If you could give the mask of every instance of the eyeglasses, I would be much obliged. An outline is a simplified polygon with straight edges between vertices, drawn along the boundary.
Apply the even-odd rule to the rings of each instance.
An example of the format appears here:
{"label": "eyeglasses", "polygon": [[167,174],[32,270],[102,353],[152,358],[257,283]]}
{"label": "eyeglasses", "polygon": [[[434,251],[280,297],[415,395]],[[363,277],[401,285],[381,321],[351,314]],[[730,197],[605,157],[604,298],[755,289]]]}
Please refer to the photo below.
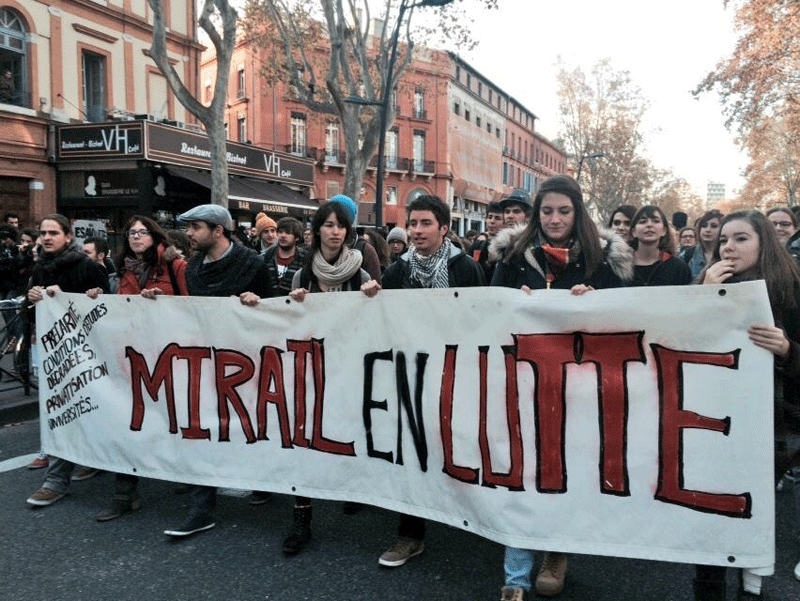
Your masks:
{"label": "eyeglasses", "polygon": [[151,235],[150,231],[146,229],[142,229],[140,230],[129,230],[127,233],[128,238],[139,238],[149,236]]}

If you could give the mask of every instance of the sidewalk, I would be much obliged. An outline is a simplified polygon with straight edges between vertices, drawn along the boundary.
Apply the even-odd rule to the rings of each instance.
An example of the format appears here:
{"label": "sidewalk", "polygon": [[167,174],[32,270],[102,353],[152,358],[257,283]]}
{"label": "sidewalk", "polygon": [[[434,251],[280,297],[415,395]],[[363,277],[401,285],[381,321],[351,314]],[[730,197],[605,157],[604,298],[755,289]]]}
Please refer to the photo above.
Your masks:
{"label": "sidewalk", "polygon": [[0,384],[0,426],[12,422],[27,421],[38,417],[38,391],[32,389],[29,397],[25,395],[22,386],[14,382],[4,379]]}

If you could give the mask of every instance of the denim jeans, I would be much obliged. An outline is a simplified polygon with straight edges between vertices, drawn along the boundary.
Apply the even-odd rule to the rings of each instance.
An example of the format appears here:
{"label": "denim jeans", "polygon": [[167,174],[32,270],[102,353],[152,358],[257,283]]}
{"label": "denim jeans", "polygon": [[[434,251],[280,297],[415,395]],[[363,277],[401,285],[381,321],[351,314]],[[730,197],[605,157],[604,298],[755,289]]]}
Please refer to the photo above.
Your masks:
{"label": "denim jeans", "polygon": [[69,488],[71,477],[75,464],[66,460],[50,456],[50,459],[45,478],[42,488],[52,490],[61,493],[66,492]]}
{"label": "denim jeans", "polygon": [[526,591],[530,591],[531,587],[531,575],[534,565],[534,555],[535,551],[528,549],[524,549],[509,547],[505,547],[504,569],[505,573],[505,586],[516,587],[522,588]]}

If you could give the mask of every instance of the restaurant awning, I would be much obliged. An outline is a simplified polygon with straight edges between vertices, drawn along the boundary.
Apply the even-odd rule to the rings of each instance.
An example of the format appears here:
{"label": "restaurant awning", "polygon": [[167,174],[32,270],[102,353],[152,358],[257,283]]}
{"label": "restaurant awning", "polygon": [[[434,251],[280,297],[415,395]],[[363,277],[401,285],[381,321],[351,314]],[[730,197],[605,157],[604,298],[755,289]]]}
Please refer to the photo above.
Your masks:
{"label": "restaurant awning", "polygon": [[[229,208],[234,209],[248,210],[255,213],[261,211],[272,213],[288,213],[289,208],[303,209],[307,211],[315,211],[319,205],[314,201],[304,196],[284,185],[253,178],[233,176],[229,176]],[[174,177],[185,179],[211,190],[211,176],[209,172],[177,167],[169,167],[168,172]]]}

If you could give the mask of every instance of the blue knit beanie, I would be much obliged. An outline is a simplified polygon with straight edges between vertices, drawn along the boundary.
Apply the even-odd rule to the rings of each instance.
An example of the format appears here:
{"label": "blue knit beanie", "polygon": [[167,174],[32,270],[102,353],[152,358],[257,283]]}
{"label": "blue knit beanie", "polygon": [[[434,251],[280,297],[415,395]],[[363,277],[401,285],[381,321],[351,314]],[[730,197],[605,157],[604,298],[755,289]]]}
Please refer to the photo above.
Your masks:
{"label": "blue knit beanie", "polygon": [[353,200],[349,197],[345,195],[340,194],[333,196],[330,200],[330,202],[335,202],[341,204],[346,210],[350,217],[351,221],[351,225],[356,225],[357,206]]}

